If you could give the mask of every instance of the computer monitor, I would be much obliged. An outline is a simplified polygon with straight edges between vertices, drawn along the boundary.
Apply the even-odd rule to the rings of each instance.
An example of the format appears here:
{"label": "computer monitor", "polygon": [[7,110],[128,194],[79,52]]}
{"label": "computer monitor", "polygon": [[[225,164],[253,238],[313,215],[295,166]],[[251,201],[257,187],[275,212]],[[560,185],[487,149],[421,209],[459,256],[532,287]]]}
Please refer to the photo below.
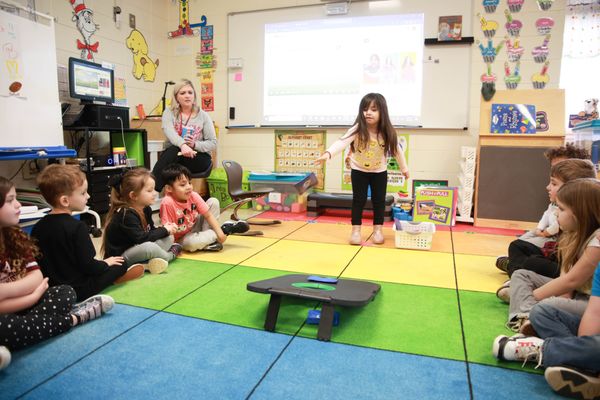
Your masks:
{"label": "computer monitor", "polygon": [[71,57],[69,60],[69,89],[71,97],[80,99],[82,103],[91,103],[95,101],[110,104],[114,102],[114,71],[99,64]]}

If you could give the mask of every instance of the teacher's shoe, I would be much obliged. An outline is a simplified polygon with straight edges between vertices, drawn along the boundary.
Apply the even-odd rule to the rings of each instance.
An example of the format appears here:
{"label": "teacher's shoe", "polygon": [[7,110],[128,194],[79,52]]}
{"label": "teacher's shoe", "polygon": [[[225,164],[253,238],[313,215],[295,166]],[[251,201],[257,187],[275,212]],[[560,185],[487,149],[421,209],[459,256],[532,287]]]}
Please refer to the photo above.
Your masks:
{"label": "teacher's shoe", "polygon": [[559,394],[566,397],[578,399],[600,399],[600,378],[586,374],[575,369],[563,366],[556,366],[547,368],[544,375],[547,382],[552,389]]}

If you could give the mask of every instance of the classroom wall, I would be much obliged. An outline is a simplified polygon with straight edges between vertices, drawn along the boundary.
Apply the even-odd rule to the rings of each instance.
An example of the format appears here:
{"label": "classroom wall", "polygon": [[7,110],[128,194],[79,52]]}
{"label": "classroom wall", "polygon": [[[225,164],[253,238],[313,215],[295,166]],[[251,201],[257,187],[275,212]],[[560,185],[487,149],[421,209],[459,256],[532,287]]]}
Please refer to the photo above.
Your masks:
{"label": "classroom wall", "polygon": [[[191,2],[190,21],[198,21],[201,15],[206,15],[209,23],[214,26],[214,43],[218,66],[214,76],[215,110],[211,115],[221,129],[218,150],[218,160],[235,159],[248,169],[274,169],[274,129],[226,130],[228,106],[227,101],[227,33],[228,13],[244,11],[315,4],[316,0],[266,0],[250,2],[245,0],[233,0],[222,2],[199,0]],[[473,44],[470,63],[471,84],[467,89],[470,94],[468,131],[444,130],[428,130],[410,131],[409,166],[413,179],[448,179],[451,185],[458,185],[460,146],[477,146],[481,85],[479,76],[487,70],[477,46]],[[541,44],[542,39],[533,29],[535,20],[541,16],[552,16],[556,23],[550,44],[550,82],[547,87],[552,88],[558,87],[559,69],[562,50],[562,36],[565,0],[556,0],[551,10],[542,14],[538,9],[535,1],[527,0],[518,17],[524,24],[521,41],[526,50],[521,62],[522,78],[521,88],[531,88],[530,78],[533,73],[539,72],[539,65],[533,62],[530,52],[533,47]],[[175,39],[168,42],[168,51],[173,59],[172,78],[195,75],[194,54],[179,56],[175,53],[181,53],[182,41]],[[339,155],[327,164],[326,179],[326,191],[341,191],[341,157]],[[506,31],[502,28],[506,21],[503,13],[506,3],[502,1],[495,14],[484,14],[485,18],[497,20],[501,27],[495,36],[495,43],[504,38]],[[497,87],[504,90],[503,74],[507,48],[503,48],[493,66],[493,72],[499,77]],[[479,27],[477,12],[484,13],[481,0],[473,0],[473,36],[483,42],[484,38]],[[342,135],[345,131],[338,129],[328,129],[327,146]],[[189,42],[189,46],[197,49],[197,44]],[[260,46],[250,42],[248,46]]]}
{"label": "classroom wall", "polygon": [[[86,5],[94,11],[94,21],[101,26],[93,37],[100,42],[100,49],[95,61],[107,61],[115,64],[117,76],[126,79],[128,101],[131,108],[129,116],[136,116],[135,104],[143,103],[147,113],[158,104],[166,81],[186,77],[194,79],[197,73],[195,58],[199,48],[198,37],[167,39],[167,32],[175,30],[178,24],[178,2],[167,0],[120,0],[114,1],[86,0]],[[190,0],[190,22],[199,22],[202,15],[206,15],[209,24],[214,26],[214,51],[218,64],[214,75],[215,111],[210,113],[220,130],[218,149],[218,164],[225,159],[235,159],[247,169],[274,169],[274,129],[225,130],[228,112],[227,91],[227,49],[228,13],[244,11],[315,4],[317,0],[232,0],[226,1]],[[469,87],[470,99],[468,130],[428,130],[410,131],[409,166],[413,179],[447,179],[453,185],[458,185],[460,146],[476,146],[478,134],[480,95],[480,77],[486,70],[477,46],[473,44],[469,65],[471,78]],[[556,23],[550,44],[550,88],[558,87],[565,0],[556,0],[551,10],[542,14],[538,9],[535,1],[527,0],[518,17],[524,24],[521,41],[526,50],[521,65],[523,79],[519,88],[531,88],[530,75],[539,71],[540,65],[532,62],[530,52],[532,47],[541,44],[541,37],[533,31],[534,21],[541,16],[552,16]],[[36,10],[56,17],[57,61],[65,65],[69,56],[78,56],[74,41],[81,36],[71,20],[72,8],[68,0],[36,0]],[[143,33],[149,45],[151,58],[161,60],[155,82],[136,81],[131,73],[133,64],[131,53],[123,44],[131,29],[127,26],[130,12],[136,16],[137,29]],[[341,157],[337,156],[327,164],[326,191],[341,191]],[[503,0],[494,15],[483,14],[486,18],[497,20],[501,26],[494,43],[505,36],[503,11],[507,4]],[[476,14],[483,11],[481,0],[473,0],[473,37],[484,41]],[[503,89],[503,64],[506,59],[505,47],[493,65],[493,71],[498,77],[497,88]],[[112,7],[115,3],[122,8],[122,26],[117,30],[113,21]],[[340,129],[328,129],[326,142],[328,146],[345,132]],[[6,175],[11,175],[20,164],[0,168]],[[18,0],[23,5],[28,0]],[[250,42],[248,46],[260,46]],[[166,97],[170,97],[170,87]]]}

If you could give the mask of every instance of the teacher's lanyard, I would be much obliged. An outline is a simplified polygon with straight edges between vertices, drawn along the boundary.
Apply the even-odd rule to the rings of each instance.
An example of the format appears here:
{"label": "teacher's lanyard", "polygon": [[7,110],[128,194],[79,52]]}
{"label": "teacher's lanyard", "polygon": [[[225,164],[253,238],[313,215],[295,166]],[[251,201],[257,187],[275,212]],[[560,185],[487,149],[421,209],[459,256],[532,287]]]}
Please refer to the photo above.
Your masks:
{"label": "teacher's lanyard", "polygon": [[183,126],[187,126],[188,123],[191,117],[192,113],[190,113],[187,119],[184,124],[183,121],[182,115],[180,112],[180,133],[179,131],[180,136],[182,136],[183,128]]}

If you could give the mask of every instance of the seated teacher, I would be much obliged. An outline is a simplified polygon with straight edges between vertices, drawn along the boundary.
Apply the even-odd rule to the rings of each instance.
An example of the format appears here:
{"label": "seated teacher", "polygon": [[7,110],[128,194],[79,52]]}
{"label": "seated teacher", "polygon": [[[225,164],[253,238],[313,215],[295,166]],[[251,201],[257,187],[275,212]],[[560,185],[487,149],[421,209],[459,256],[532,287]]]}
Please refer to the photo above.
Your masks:
{"label": "seated teacher", "polygon": [[207,170],[212,163],[210,152],[216,149],[217,141],[214,126],[210,116],[197,106],[197,96],[192,82],[184,78],[174,85],[173,96],[170,108],[166,108],[162,116],[162,129],[171,145],[162,152],[152,171],[156,179],[155,189],[160,192],[164,185],[161,172],[168,164],[178,163],[186,167],[193,173],[199,173]]}

